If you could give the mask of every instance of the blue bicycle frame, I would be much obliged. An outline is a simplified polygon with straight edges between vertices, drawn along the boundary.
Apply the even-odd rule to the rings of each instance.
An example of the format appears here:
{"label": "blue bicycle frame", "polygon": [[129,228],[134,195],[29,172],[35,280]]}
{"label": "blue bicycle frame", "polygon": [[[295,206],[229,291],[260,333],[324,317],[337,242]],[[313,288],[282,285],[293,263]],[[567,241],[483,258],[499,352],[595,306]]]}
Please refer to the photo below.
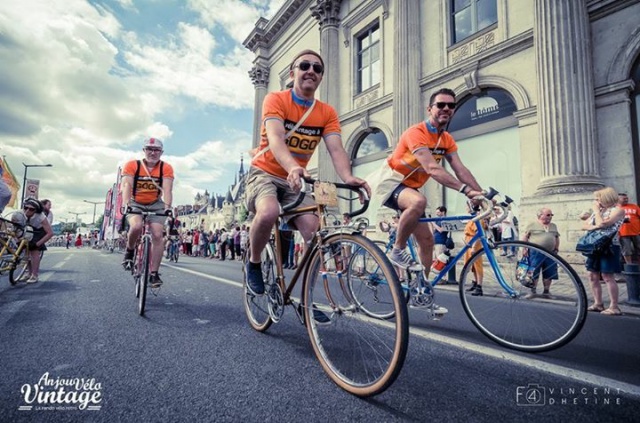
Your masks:
{"label": "blue bicycle frame", "polygon": [[[432,286],[436,286],[464,255],[466,251],[474,245],[478,241],[480,241],[488,259],[490,265],[497,277],[499,283],[509,296],[514,297],[519,295],[505,280],[497,264],[496,258],[492,252],[492,246],[483,229],[480,221],[475,221],[477,232],[469,242],[464,245],[456,256],[449,260],[444,269],[440,271],[430,283]],[[449,222],[467,221],[477,217],[474,215],[463,215],[465,216],[437,217],[423,218],[419,219],[419,223],[439,222],[444,228],[450,231],[459,229],[455,223],[451,224],[445,224]],[[407,246],[414,261],[419,262],[419,261],[412,234],[408,239]],[[395,241],[395,236],[391,236],[387,244],[387,253]],[[405,285],[403,289],[408,289]]]}

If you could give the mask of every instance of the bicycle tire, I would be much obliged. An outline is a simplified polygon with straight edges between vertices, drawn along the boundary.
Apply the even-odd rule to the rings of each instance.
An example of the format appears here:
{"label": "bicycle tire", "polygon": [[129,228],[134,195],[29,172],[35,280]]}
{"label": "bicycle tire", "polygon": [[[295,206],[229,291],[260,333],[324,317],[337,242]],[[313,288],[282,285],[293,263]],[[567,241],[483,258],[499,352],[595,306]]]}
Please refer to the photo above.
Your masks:
{"label": "bicycle tire", "polygon": [[146,304],[146,300],[149,281],[150,275],[149,269],[150,249],[150,238],[145,237],[143,241],[142,273],[140,283],[140,293],[139,298],[138,311],[140,316],[144,316]]}
{"label": "bicycle tire", "polygon": [[[328,376],[340,387],[350,393],[360,397],[366,397],[378,394],[387,389],[397,378],[403,366],[407,351],[409,326],[407,310],[395,270],[387,258],[372,241],[359,234],[338,234],[329,235],[323,242],[323,246],[312,253],[305,275],[303,286],[303,306],[305,321],[314,352]],[[351,295],[346,282],[342,277],[343,260],[341,256],[345,246],[354,251],[361,249],[366,256],[363,261],[387,278],[386,284],[392,299],[393,315],[385,319],[377,317],[375,313],[366,312]],[[318,312],[331,315],[328,324],[317,321],[313,316]]]}
{"label": "bicycle tire", "polygon": [[139,299],[140,292],[141,270],[142,267],[141,262],[139,259],[142,256],[138,250],[142,247],[138,243],[135,248],[130,271],[133,276],[135,285],[135,297]]}
{"label": "bicycle tire", "polygon": [[243,302],[247,318],[252,328],[260,332],[264,332],[272,325],[273,321],[269,313],[269,299],[267,293],[270,289],[272,285],[276,283],[275,270],[275,256],[273,246],[270,241],[265,247],[261,255],[261,261],[263,277],[265,284],[265,294],[261,295],[255,295],[248,290],[246,268],[249,261],[250,252],[248,246],[243,255],[243,271]]}
{"label": "bicycle tire", "polygon": [[[493,250],[514,248],[517,256],[511,257],[496,256],[491,252],[495,259],[500,273],[515,295],[510,297],[498,282],[498,276],[490,266],[483,270],[482,296],[473,296],[470,290],[474,264],[483,262],[487,252],[483,249],[475,252],[464,266],[461,273],[459,293],[465,312],[474,325],[486,336],[498,344],[515,350],[527,352],[541,352],[553,350],[570,342],[582,330],[587,314],[587,297],[583,284],[575,271],[564,259],[534,244],[522,241],[503,241],[495,244]],[[525,251],[540,259],[544,259],[536,273],[531,273],[528,280],[517,278],[518,257]],[[550,297],[534,296],[528,297],[532,290],[519,281],[530,284],[536,275],[538,290],[543,284],[540,279],[545,275],[551,280]]]}
{"label": "bicycle tire", "polygon": [[16,285],[17,283],[23,276],[29,267],[31,258],[29,252],[28,247],[25,246],[21,251],[15,267],[10,269],[9,274],[9,281],[11,285]]}

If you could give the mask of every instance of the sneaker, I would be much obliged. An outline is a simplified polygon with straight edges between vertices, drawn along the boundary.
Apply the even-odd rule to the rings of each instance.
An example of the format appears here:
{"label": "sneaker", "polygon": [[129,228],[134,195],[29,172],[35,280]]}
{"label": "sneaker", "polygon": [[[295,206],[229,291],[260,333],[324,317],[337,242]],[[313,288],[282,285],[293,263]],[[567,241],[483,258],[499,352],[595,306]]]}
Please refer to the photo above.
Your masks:
{"label": "sneaker", "polygon": [[29,277],[26,282],[27,284],[36,283],[38,282],[38,277],[33,275]]}
{"label": "sneaker", "polygon": [[417,263],[406,250],[401,250],[393,248],[388,255],[389,260],[394,264],[401,268],[410,270],[411,271],[420,271],[424,270],[424,266]]}
{"label": "sneaker", "polygon": [[448,313],[448,309],[447,309],[444,307],[434,304],[433,307],[433,313],[437,315],[444,315]]}
{"label": "sneaker", "polygon": [[256,264],[249,262],[247,262],[246,268],[247,288],[252,294],[257,295],[263,295],[265,290],[261,264]]}
{"label": "sneaker", "polygon": [[133,259],[134,251],[132,250],[127,250],[125,253],[124,258],[122,262],[122,265],[125,270],[131,270],[133,266]]}
{"label": "sneaker", "polygon": [[474,291],[476,288],[478,286],[476,281],[472,281],[472,285],[468,288],[465,290],[468,292]]}
{"label": "sneaker", "polygon": [[548,292],[543,292],[540,296],[541,298],[546,299],[553,299],[553,296]]}
{"label": "sneaker", "polygon": [[475,290],[471,292],[472,297],[473,296],[483,296],[483,290],[481,285],[477,285],[477,283],[474,289]]}
{"label": "sneaker", "polygon": [[[312,307],[313,314],[313,318],[317,325],[327,325],[331,323],[331,320],[329,316],[325,313],[318,309],[314,304]],[[301,314],[299,315],[304,317],[301,303],[298,306],[298,312]]]}
{"label": "sneaker", "polygon": [[149,284],[152,288],[156,288],[160,287],[163,283],[163,282],[160,278],[158,272],[151,272],[149,280]]}

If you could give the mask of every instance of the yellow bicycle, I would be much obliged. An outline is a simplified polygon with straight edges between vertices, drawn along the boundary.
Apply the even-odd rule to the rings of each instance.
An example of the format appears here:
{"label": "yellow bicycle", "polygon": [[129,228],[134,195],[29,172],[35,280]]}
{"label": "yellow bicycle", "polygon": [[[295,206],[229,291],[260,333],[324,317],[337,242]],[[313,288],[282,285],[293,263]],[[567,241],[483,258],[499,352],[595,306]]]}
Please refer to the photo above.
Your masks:
{"label": "yellow bicycle", "polygon": [[28,246],[29,242],[29,234],[32,234],[27,227],[1,217],[0,218],[0,275],[4,274],[4,272],[8,272],[11,285],[15,285],[25,273],[29,267],[30,259]]}

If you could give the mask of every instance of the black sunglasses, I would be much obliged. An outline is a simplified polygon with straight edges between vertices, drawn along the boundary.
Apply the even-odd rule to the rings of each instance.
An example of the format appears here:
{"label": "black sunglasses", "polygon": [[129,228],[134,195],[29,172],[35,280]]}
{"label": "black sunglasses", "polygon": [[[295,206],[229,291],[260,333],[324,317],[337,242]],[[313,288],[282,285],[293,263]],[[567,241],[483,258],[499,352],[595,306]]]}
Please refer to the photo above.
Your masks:
{"label": "black sunglasses", "polygon": [[449,109],[453,110],[456,108],[457,104],[456,102],[437,102],[432,104],[436,105],[439,109],[444,109],[446,105],[447,107],[448,105]]}
{"label": "black sunglasses", "polygon": [[36,209],[31,207],[24,207],[23,210],[28,211],[36,211]]}
{"label": "black sunglasses", "polygon": [[323,66],[321,64],[317,63],[312,63],[308,61],[301,61],[297,66],[301,71],[305,71],[309,70],[312,65],[314,72],[318,74],[322,74],[324,70]]}

